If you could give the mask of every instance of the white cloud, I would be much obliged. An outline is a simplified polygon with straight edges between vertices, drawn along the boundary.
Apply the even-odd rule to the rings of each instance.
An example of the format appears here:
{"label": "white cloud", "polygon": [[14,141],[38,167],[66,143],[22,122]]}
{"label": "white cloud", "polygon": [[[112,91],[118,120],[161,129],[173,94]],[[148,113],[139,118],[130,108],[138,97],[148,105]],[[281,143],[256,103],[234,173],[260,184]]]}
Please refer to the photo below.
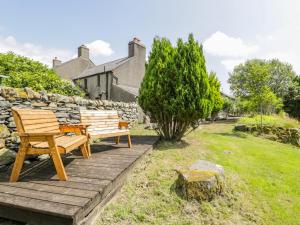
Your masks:
{"label": "white cloud", "polygon": [[255,44],[249,45],[245,44],[244,40],[240,38],[234,38],[227,35],[219,31],[216,32],[212,35],[203,43],[204,49],[207,53],[220,57],[220,62],[225,68],[229,73],[233,70],[235,66],[246,61],[248,59],[256,58],[265,59],[273,59],[275,58],[281,61],[291,63],[297,73],[300,73],[300,45],[298,41],[300,38],[300,30],[296,29],[293,25],[288,25],[270,33],[264,34],[257,34],[253,40]]}
{"label": "white cloud", "polygon": [[257,52],[260,48],[256,45],[253,45],[247,44],[240,38],[231,37],[219,31],[218,31],[213,34],[207,39],[203,42],[204,49],[207,53],[218,56],[225,57],[238,57],[247,56]]}
{"label": "white cloud", "polygon": [[246,61],[244,60],[246,59],[224,59],[226,60],[221,60],[221,64],[224,65],[227,71],[232,71],[234,68],[236,66]]}
{"label": "white cloud", "polygon": [[300,44],[298,40],[300,39],[300,30],[295,28],[294,26],[287,26],[283,28],[276,31],[272,34],[272,39],[269,38],[270,35],[266,35],[262,37],[262,38],[258,40],[259,45],[262,46],[262,51],[257,56],[258,58],[271,59],[275,58],[281,61],[286,62],[291,64],[297,73],[300,73],[300,63],[299,65],[300,57]]}
{"label": "white cloud", "polygon": [[0,35],[0,51],[1,53],[5,53],[11,51],[17,54],[31,58],[31,59],[39,61],[49,66],[53,65],[52,64],[52,60],[54,57],[58,57],[58,58],[63,61],[68,60],[72,57],[72,52],[66,49],[52,48],[46,48],[42,46],[33,44],[31,43],[22,43],[17,41],[15,37],[11,36],[5,37],[1,37]]}
{"label": "white cloud", "polygon": [[91,55],[96,56],[109,56],[113,54],[114,52],[110,46],[110,43],[106,42],[102,40],[95,40],[95,41],[85,44],[90,50]]}
{"label": "white cloud", "polygon": [[[14,36],[0,37],[0,52],[5,53],[11,51],[19,55],[25,56],[30,58],[41,62],[51,67],[52,65],[52,58],[56,57],[63,62],[77,57],[77,54],[73,54],[75,52],[67,49],[55,48],[49,48],[31,43],[24,43],[17,41]],[[102,56],[110,56],[115,52],[111,48],[109,43],[101,40],[95,40],[95,41],[85,44],[90,50],[91,55],[95,57]]]}

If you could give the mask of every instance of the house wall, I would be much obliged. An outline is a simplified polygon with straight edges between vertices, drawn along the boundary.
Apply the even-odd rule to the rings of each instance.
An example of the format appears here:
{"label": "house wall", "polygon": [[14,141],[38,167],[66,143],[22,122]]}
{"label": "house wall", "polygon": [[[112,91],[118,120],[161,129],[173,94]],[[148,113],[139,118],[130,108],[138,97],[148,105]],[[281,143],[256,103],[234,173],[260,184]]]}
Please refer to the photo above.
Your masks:
{"label": "house wall", "polygon": [[146,48],[142,45],[134,43],[132,47],[133,47],[134,55],[130,57],[128,61],[113,70],[114,75],[119,78],[118,79],[118,84],[134,87],[140,87],[140,85],[143,79],[145,72],[145,66]]}
{"label": "house wall", "polygon": [[111,93],[111,99],[112,101],[121,102],[136,102],[136,98],[135,95],[132,94],[121,88],[116,85],[113,84],[112,86]]}
{"label": "house wall", "polygon": [[[112,77],[111,73],[103,73],[101,74],[95,74],[95,75],[80,79],[79,81],[80,83],[79,84],[88,94],[89,98],[93,99],[110,100],[111,98],[111,87]],[[85,85],[84,80],[87,79],[87,89],[85,89]],[[100,76],[100,86],[98,86],[98,76]],[[100,94],[103,93],[102,95]],[[108,82],[107,80],[108,78]]]}
{"label": "house wall", "polygon": [[62,78],[70,80],[72,80],[74,79],[84,71],[84,70],[96,66],[89,60],[83,59],[82,57],[78,58],[77,58],[70,61],[54,67],[54,71],[59,74]]}

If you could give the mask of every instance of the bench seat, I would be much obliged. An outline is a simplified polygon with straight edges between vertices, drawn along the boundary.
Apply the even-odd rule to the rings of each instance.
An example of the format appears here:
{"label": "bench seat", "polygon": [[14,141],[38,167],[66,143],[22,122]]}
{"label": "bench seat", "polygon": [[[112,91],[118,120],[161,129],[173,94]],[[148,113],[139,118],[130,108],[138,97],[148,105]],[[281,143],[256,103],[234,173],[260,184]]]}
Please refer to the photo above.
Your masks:
{"label": "bench seat", "polygon": [[[84,135],[76,135],[72,136],[60,136],[55,138],[56,144],[61,154],[62,153],[67,153],[73,150],[74,148],[74,146],[79,146],[87,142],[87,137]],[[37,148],[48,149],[49,147],[49,146],[48,142],[30,142],[32,148]]]}
{"label": "bench seat", "polygon": [[130,131],[127,129],[121,130],[123,129],[107,129],[105,130],[95,130],[89,131],[89,135],[91,135],[93,139],[94,138],[104,138],[111,137],[122,136],[130,134]]}

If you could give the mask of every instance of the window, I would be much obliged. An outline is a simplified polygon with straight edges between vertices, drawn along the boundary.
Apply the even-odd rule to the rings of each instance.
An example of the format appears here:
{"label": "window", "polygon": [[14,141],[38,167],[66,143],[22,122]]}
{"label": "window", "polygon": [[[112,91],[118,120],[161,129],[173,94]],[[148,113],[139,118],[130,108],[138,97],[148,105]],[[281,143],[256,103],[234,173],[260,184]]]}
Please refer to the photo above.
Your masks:
{"label": "window", "polygon": [[97,78],[97,86],[100,87],[100,75],[98,75]]}
{"label": "window", "polygon": [[87,89],[87,85],[88,87],[87,83],[87,79],[84,79],[84,89]]}

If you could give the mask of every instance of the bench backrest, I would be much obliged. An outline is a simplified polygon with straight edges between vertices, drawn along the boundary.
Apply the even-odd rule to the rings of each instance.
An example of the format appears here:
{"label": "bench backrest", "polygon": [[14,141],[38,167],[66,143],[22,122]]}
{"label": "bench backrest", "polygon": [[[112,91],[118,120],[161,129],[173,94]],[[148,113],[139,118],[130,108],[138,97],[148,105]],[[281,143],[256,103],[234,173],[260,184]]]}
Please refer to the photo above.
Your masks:
{"label": "bench backrest", "polygon": [[99,131],[108,130],[118,129],[119,123],[119,119],[118,112],[113,110],[80,110],[80,115],[81,123],[87,124],[91,125],[88,128],[88,132],[95,132]]}
{"label": "bench backrest", "polygon": [[56,132],[60,132],[59,125],[59,124],[55,115],[52,111],[48,110],[28,109],[22,109],[13,107],[12,109],[12,113],[16,124],[17,130],[19,134],[24,133],[39,133]]}

